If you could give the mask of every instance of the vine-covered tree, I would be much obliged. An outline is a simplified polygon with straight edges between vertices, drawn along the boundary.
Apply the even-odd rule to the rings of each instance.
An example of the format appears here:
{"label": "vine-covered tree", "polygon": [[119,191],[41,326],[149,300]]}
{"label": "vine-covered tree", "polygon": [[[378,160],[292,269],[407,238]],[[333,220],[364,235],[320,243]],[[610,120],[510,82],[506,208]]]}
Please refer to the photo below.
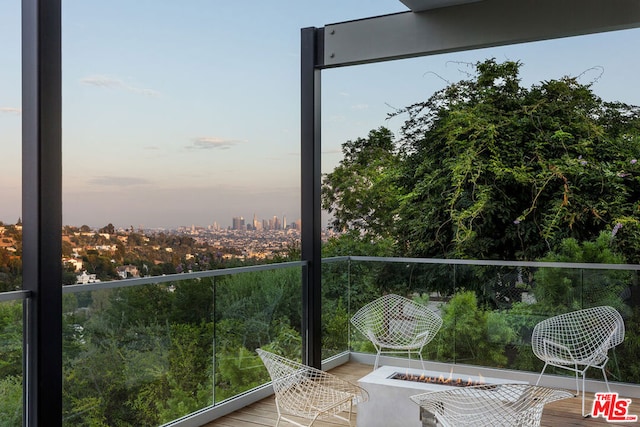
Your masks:
{"label": "vine-covered tree", "polygon": [[544,81],[529,88],[521,86],[519,75],[521,64],[517,62],[498,63],[493,59],[475,64],[475,77],[451,84],[426,100],[407,107],[394,114],[407,116],[397,143],[384,128],[374,132],[368,138],[343,145],[345,159],[324,181],[324,206],[334,214],[334,227],[395,239],[397,254],[412,256],[534,260],[556,248],[563,239],[571,237],[579,241],[594,240],[602,230],[610,230],[622,220],[631,227],[637,227],[640,211],[638,203],[640,193],[640,108],[617,102],[605,102],[593,93],[592,84],[583,84],[573,77]]}

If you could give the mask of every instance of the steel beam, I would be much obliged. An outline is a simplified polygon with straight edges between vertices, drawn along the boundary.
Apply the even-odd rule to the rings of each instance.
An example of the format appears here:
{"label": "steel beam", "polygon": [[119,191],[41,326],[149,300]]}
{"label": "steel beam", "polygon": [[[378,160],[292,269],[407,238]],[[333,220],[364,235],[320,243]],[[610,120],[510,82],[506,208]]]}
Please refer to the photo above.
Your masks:
{"label": "steel beam", "polygon": [[408,12],[329,25],[325,26],[325,44],[324,67],[334,67],[383,61],[527,42],[640,27],[640,0],[486,0],[476,2],[429,10],[417,13]]}
{"label": "steel beam", "polygon": [[437,8],[448,7],[461,4],[475,2],[484,0],[400,0],[403,4],[409,8],[413,12],[418,12]]}
{"label": "steel beam", "polygon": [[307,262],[307,267],[303,270],[302,319],[303,363],[321,369],[321,207],[321,78],[320,63],[322,56],[322,43],[323,29],[303,28],[301,32],[301,219],[302,223],[301,238],[301,259]]}
{"label": "steel beam", "polygon": [[62,266],[61,262],[62,228],[62,161],[61,138],[61,0],[22,0],[22,159],[23,289],[30,292],[31,297],[25,305],[24,340],[24,409],[23,426],[62,426]]}

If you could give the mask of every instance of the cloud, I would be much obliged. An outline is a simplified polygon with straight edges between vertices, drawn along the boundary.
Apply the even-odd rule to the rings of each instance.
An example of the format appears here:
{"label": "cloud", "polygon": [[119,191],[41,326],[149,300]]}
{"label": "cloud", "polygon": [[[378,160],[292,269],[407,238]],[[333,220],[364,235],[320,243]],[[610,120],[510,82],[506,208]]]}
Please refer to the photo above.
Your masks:
{"label": "cloud", "polygon": [[143,185],[150,184],[150,181],[142,178],[131,177],[115,176],[99,176],[90,179],[89,182],[90,184],[103,186],[122,187],[126,187],[138,185]]}
{"label": "cloud", "polygon": [[21,108],[13,107],[0,107],[0,113],[4,113],[11,114],[21,115],[22,111],[22,109]]}
{"label": "cloud", "polygon": [[121,80],[101,75],[96,75],[83,78],[80,80],[82,84],[94,86],[109,89],[122,90],[146,96],[156,97],[160,95],[160,93],[154,90],[135,87],[127,84]]}
{"label": "cloud", "polygon": [[342,154],[342,150],[339,148],[336,148],[334,149],[323,150],[322,153],[323,154]]}
{"label": "cloud", "polygon": [[356,104],[351,106],[351,109],[356,110],[365,110],[369,108],[369,105],[367,104]]}
{"label": "cloud", "polygon": [[187,149],[228,149],[244,141],[236,140],[226,139],[215,137],[199,137],[193,139],[193,144],[187,147]]}

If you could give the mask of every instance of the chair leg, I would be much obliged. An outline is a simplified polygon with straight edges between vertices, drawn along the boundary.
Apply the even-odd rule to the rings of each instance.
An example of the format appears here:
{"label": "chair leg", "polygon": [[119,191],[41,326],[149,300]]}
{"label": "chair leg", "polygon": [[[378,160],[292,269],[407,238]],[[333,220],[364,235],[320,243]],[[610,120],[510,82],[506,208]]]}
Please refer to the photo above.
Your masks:
{"label": "chair leg", "polygon": [[608,392],[611,393],[610,387],[608,381],[605,370],[605,368],[603,365],[601,369],[602,370],[603,376],[604,379],[607,387]]}
{"label": "chair leg", "polygon": [[[576,395],[580,394],[579,393],[579,381],[578,374],[579,372],[577,362],[575,365],[575,369],[576,387]],[[586,372],[587,367],[588,368],[587,366],[583,372],[582,370],[583,384],[583,396],[584,394],[584,384],[585,386],[584,380]]]}
{"label": "chair leg", "polygon": [[312,420],[310,424],[306,427],[311,427],[315,422],[319,416],[320,414],[319,412]]}
{"label": "chair leg", "polygon": [[420,359],[423,372],[425,370],[426,370],[425,368],[424,361],[420,350],[419,355]]}
{"label": "chair leg", "polygon": [[276,407],[278,415],[278,417],[276,422],[275,427],[278,427],[280,423],[281,417],[282,417],[281,412],[279,406],[277,396],[275,399]]}
{"label": "chair leg", "polygon": [[544,373],[546,368],[548,364],[549,363],[545,363],[545,365],[544,365],[542,370],[537,380],[536,385],[538,385],[541,378]]}
{"label": "chair leg", "polygon": [[374,369],[375,371],[378,367],[380,354],[380,351],[378,351],[376,355],[376,357],[374,365]]}
{"label": "chair leg", "polygon": [[589,416],[591,414],[585,414],[585,391],[586,393],[585,387],[586,369],[584,370],[582,374],[582,378],[583,382],[582,387],[582,414],[585,418]]}

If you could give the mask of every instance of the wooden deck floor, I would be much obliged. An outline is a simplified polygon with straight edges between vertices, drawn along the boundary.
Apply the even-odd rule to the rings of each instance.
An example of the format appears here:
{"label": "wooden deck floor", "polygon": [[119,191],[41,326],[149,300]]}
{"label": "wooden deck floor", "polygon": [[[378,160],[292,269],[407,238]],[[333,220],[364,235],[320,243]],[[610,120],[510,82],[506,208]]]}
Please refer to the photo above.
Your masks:
{"label": "wooden deck floor", "polygon": [[[581,398],[577,397],[552,403],[545,406],[541,426],[546,427],[557,427],[617,425],[637,425],[640,423],[610,423],[602,418],[582,418],[581,413]],[[273,397],[270,397],[235,412],[201,427],[249,427],[274,426],[277,418],[277,413]],[[362,377],[371,372],[372,367],[368,365],[355,363],[348,363],[330,371],[332,373],[355,383]],[[317,421],[313,426],[322,427],[329,427],[344,426],[348,424],[337,420]],[[632,402],[629,414],[640,415],[640,400]],[[587,395],[586,407],[591,408],[591,397]],[[281,422],[281,427],[292,426],[292,424]]]}

